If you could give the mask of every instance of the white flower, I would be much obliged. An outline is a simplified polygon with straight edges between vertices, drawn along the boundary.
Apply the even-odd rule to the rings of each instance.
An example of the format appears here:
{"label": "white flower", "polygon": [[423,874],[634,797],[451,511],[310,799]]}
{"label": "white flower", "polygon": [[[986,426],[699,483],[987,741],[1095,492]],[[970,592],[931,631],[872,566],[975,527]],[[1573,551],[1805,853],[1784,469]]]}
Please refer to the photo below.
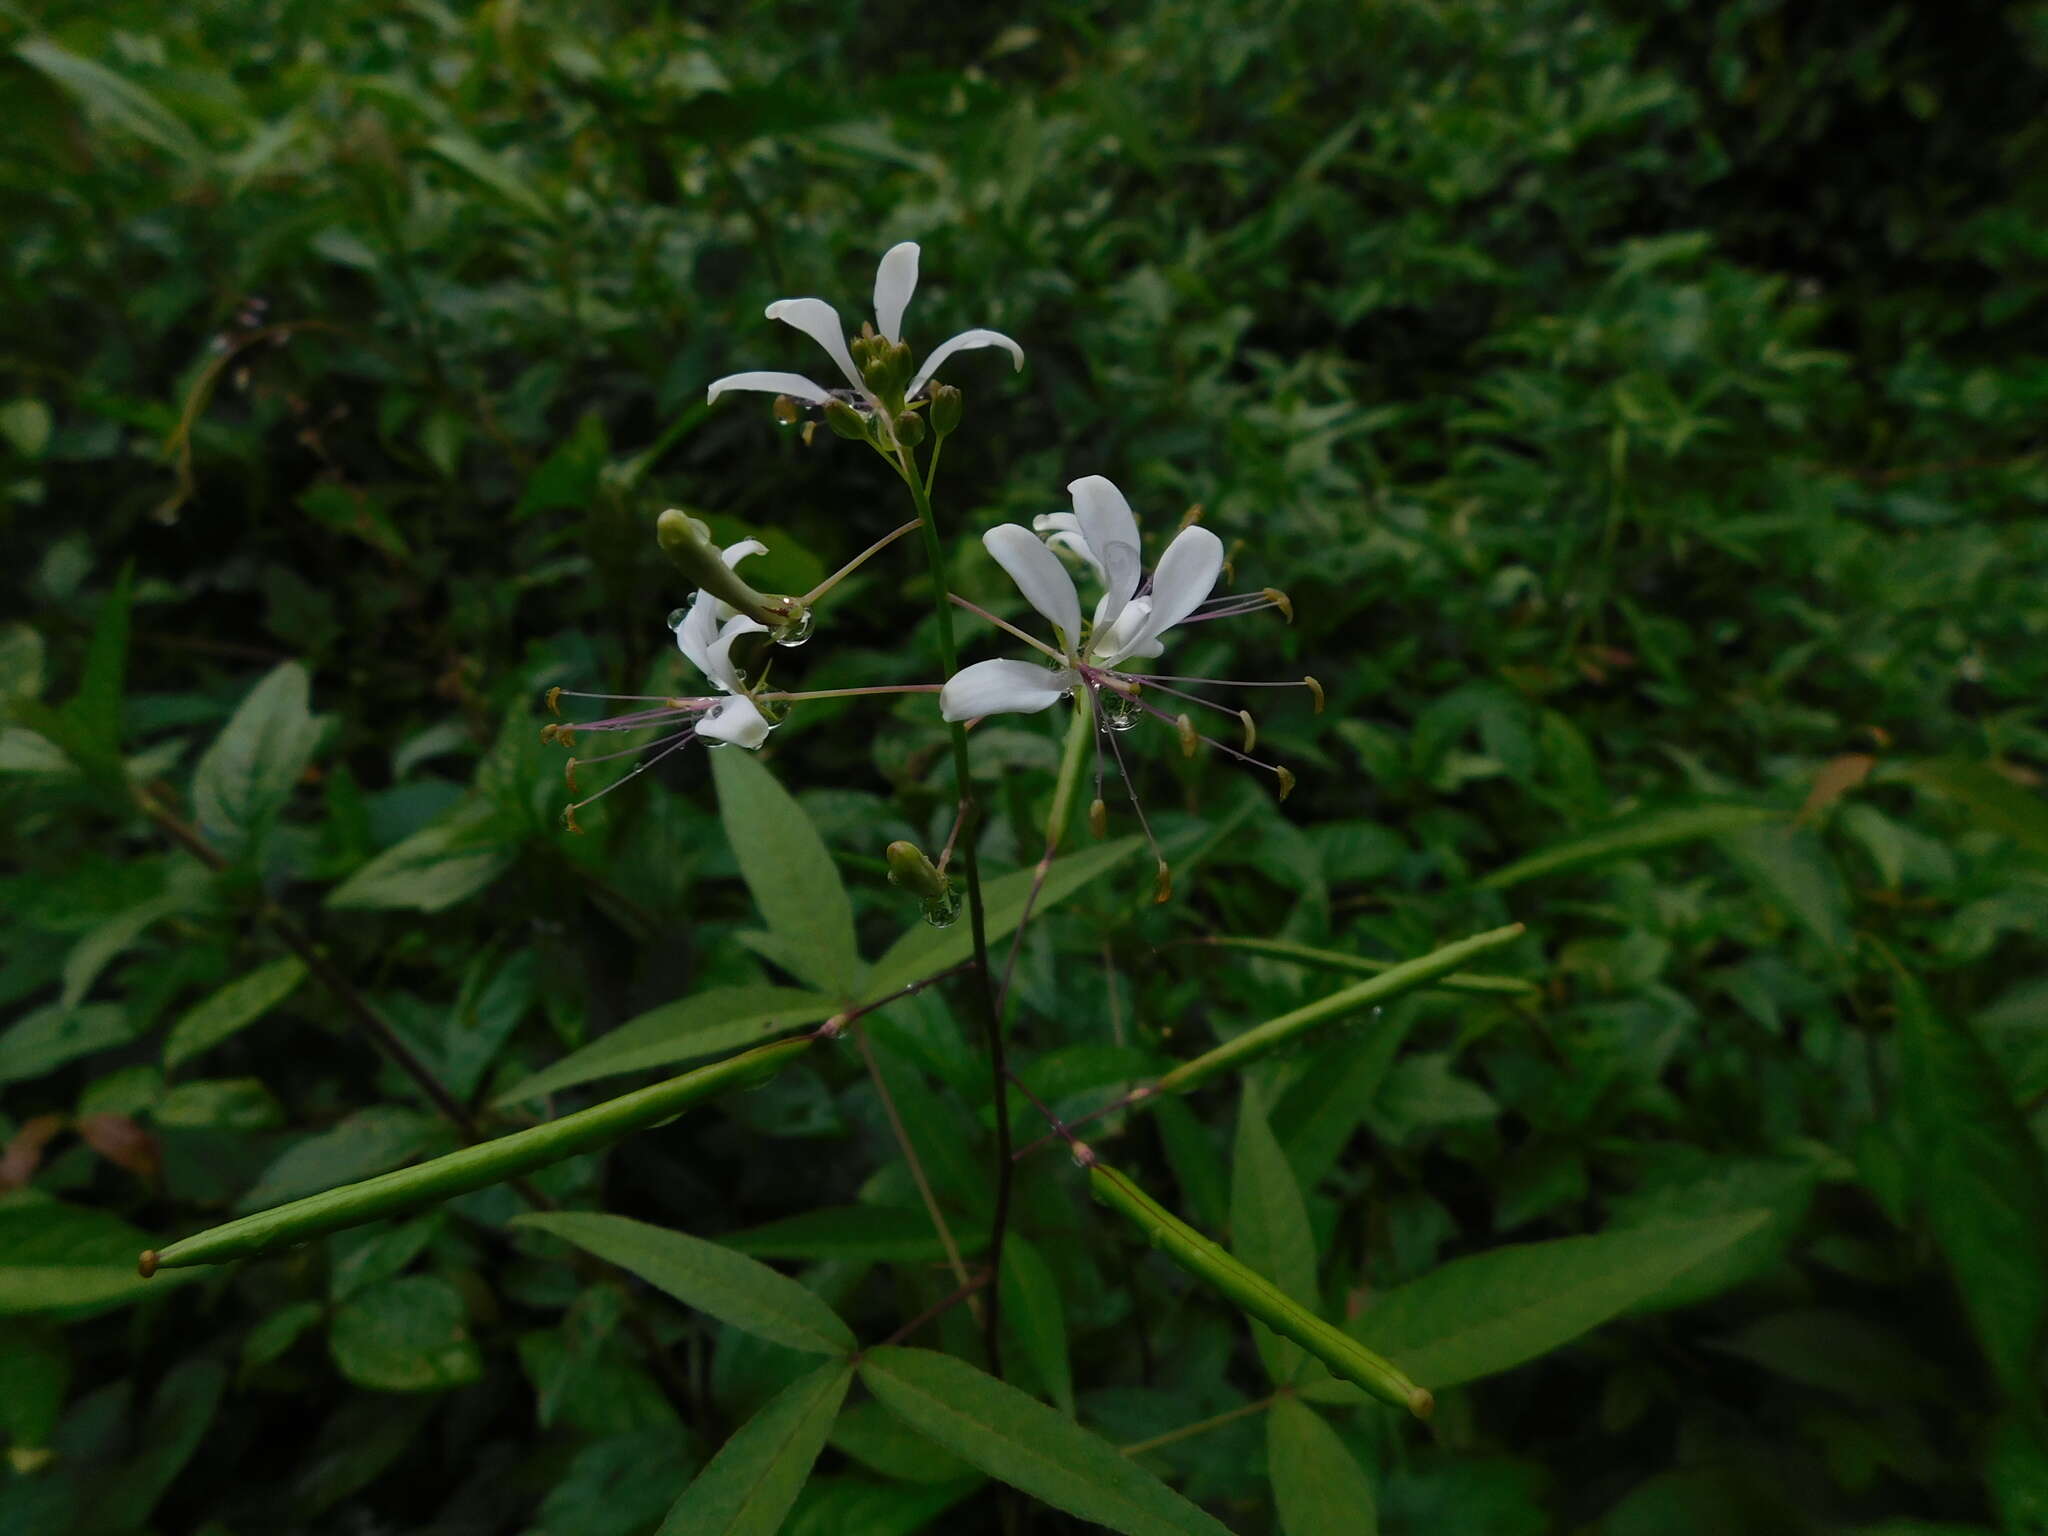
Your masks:
{"label": "white flower", "polygon": [[[732,697],[712,704],[696,719],[695,734],[757,750],[774,727],[747,693],[730,654],[733,644],[744,635],[769,633],[768,627],[737,611],[711,593],[700,588],[674,633],[682,653],[719,689]],[[733,568],[745,557],[767,551],[760,541],[748,538],[720,552],[726,567]]]}
{"label": "white flower", "polygon": [[[1017,660],[990,660],[963,668],[943,686],[940,710],[947,721],[962,721],[994,713],[1041,711],[1083,684],[1092,694],[1103,685],[1129,699],[1142,675],[1119,670],[1125,661],[1161,655],[1164,636],[1207,600],[1221,571],[1224,547],[1216,535],[1198,525],[1186,526],[1168,545],[1142,594],[1140,537],[1134,515],[1122,493],[1104,476],[1087,476],[1068,485],[1075,511],[1039,519],[1048,536],[1044,541],[1018,524],[1004,524],[984,534],[983,544],[1016,583],[1026,600],[1054,627],[1056,645],[1043,648],[1057,658],[1053,667]],[[1048,544],[1067,548],[1085,560],[1102,578],[1103,591],[1084,632],[1078,594],[1065,566]]]}
{"label": "white flower", "polygon": [[[836,309],[822,300],[811,297],[779,300],[766,307],[766,316],[804,332],[826,349],[851,388],[851,398],[872,409],[878,403],[861,377],[848,346],[848,339]],[[911,241],[892,246],[878,265],[873,297],[876,329],[891,343],[900,342],[903,317],[917,283],[919,247]],[[837,392],[799,374],[775,371],[749,371],[723,377],[708,385],[707,401],[731,389],[786,395],[813,405],[823,405]],[[971,329],[945,340],[928,355],[903,393],[906,400],[915,399],[943,363],[958,351],[999,345],[1009,352],[1017,369],[1023,366],[1023,350],[1013,339],[993,330]]]}

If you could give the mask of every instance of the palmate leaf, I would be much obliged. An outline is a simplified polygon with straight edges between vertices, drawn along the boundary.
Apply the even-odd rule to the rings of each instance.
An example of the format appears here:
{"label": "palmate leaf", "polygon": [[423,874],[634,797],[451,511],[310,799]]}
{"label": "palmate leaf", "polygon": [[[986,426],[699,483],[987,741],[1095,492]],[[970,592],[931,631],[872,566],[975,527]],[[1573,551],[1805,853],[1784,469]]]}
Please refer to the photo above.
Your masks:
{"label": "palmate leaf", "polygon": [[955,1357],[919,1349],[886,1346],[867,1353],[859,1367],[862,1381],[886,1407],[922,1434],[983,1471],[1063,1511],[1130,1536],[1228,1536],[1227,1529],[1109,1445],[1062,1414]]}
{"label": "palmate leaf", "polygon": [[1767,1212],[1747,1212],[1697,1221],[1510,1246],[1455,1261],[1383,1296],[1348,1327],[1353,1335],[1436,1389],[1504,1371],[1557,1347],[1620,1314],[1766,1224]]}
{"label": "palmate leaf", "polygon": [[770,930],[781,942],[777,957],[805,981],[837,996],[852,996],[865,968],[856,947],[851,904],[839,873],[807,813],[751,753],[725,749],[711,754],[721,819],[746,884]]}
{"label": "palmate leaf", "polygon": [[854,1374],[851,1365],[834,1361],[797,1380],[768,1402],[728,1442],[681,1495],[660,1527],[659,1536],[774,1536],[790,1510],[822,1448]]}
{"label": "palmate leaf", "polygon": [[857,1343],[850,1329],[820,1297],[796,1281],[721,1244],[606,1213],[531,1213],[518,1218],[516,1224],[547,1232],[641,1277],[690,1307],[755,1336],[802,1351],[832,1355],[851,1354]]}

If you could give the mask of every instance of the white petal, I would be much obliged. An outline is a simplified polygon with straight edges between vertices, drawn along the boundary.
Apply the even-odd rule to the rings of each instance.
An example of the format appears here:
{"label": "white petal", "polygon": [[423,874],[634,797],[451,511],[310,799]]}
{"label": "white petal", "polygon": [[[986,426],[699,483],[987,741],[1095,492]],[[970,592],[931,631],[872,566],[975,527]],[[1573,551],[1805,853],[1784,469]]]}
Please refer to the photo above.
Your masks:
{"label": "white petal", "polygon": [[700,590],[694,596],[683,621],[674,632],[680,650],[700,672],[709,675],[710,666],[709,653],[718,633],[719,603],[711,593]]}
{"label": "white petal", "polygon": [[741,692],[741,684],[735,663],[731,660],[730,651],[734,643],[744,635],[768,632],[767,626],[741,614],[725,620],[718,632],[717,638],[708,648],[703,667],[706,676],[720,688],[729,693]]}
{"label": "white petal", "polygon": [[768,736],[773,727],[752,701],[743,694],[723,701],[701,717],[696,727],[697,735],[739,745],[749,749],[757,749]]}
{"label": "white petal", "polygon": [[714,401],[725,391],[754,391],[789,396],[813,404],[822,404],[830,398],[829,391],[803,376],[788,372],[766,371],[751,371],[726,376],[710,383],[707,393],[707,402]]}
{"label": "white petal", "polygon": [[942,717],[952,723],[999,713],[1028,713],[1040,711],[1061,699],[1079,680],[1072,671],[1056,670],[1028,661],[998,659],[972,664],[957,673],[943,686],[940,697]]}
{"label": "white petal", "polygon": [[1009,337],[991,330],[974,329],[959,334],[940,344],[926,359],[906,391],[906,398],[915,397],[947,358],[960,351],[991,346],[1000,346],[1010,351],[1015,369],[1022,369],[1024,358],[1022,347]]}
{"label": "white petal", "polygon": [[1099,625],[1093,633],[1089,649],[1091,658],[1105,666],[1112,666],[1134,652],[1145,634],[1152,609],[1152,601],[1149,595],[1133,599],[1122,611],[1115,622],[1107,626]]}
{"label": "white petal", "polygon": [[855,368],[847,345],[845,332],[836,311],[830,304],[815,298],[779,300],[768,306],[765,312],[767,317],[787,324],[811,337],[827,350],[855,390],[865,391],[865,387]]}
{"label": "white petal", "polygon": [[886,252],[878,266],[873,297],[877,329],[892,343],[899,341],[903,316],[917,284],[920,248],[915,242],[901,242]]}
{"label": "white petal", "polygon": [[721,557],[725,565],[730,569],[735,568],[740,560],[752,555],[766,553],[768,546],[756,539],[749,538],[740,541],[722,551]]}
{"label": "white petal", "polygon": [[1073,512],[1055,512],[1035,515],[1032,524],[1033,530],[1042,534],[1056,532],[1078,533],[1080,529],[1079,520]]}
{"label": "white petal", "polygon": [[1093,552],[1078,532],[1058,531],[1045,534],[1044,540],[1048,547],[1069,552],[1080,562],[1094,570],[1098,577],[1102,577],[1104,573]]}
{"label": "white petal", "polygon": [[1221,571],[1224,553],[1223,543],[1214,533],[1196,524],[1182,530],[1163,554],[1155,571],[1150,594],[1152,609],[1137,644],[1152,642],[1185,618],[1209,596]]}
{"label": "white petal", "polygon": [[1063,648],[1070,650],[1079,643],[1080,627],[1079,599],[1073,581],[1060,561],[1036,536],[1020,525],[1006,523],[984,533],[983,545],[1014,581],[1025,598],[1058,632]]}
{"label": "white petal", "polygon": [[1137,588],[1142,572],[1139,529],[1134,514],[1120,490],[1103,475],[1081,477],[1069,484],[1077,524],[1104,576],[1105,592],[1093,618],[1098,630],[1114,625]]}

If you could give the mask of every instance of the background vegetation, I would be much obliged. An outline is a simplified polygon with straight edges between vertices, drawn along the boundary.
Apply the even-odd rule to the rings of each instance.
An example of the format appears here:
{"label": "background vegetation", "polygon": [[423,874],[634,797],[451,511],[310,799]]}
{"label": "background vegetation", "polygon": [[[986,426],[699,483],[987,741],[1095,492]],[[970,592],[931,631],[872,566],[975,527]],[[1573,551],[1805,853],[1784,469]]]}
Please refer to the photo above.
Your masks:
{"label": "background vegetation", "polygon": [[[1255,1081],[1314,1230],[1324,1305],[1340,1321],[1443,1262],[1516,1244],[1767,1211],[1741,1242],[1663,1282],[1619,1281],[1616,1321],[1543,1359],[1445,1392],[1427,1431],[1371,1406],[1331,1417],[1392,1532],[2048,1531],[2040,1346],[2048,1302],[2048,920],[2047,123],[2048,6],[1182,0],[993,13],[927,6],[316,5],[285,0],[166,6],[8,6],[0,119],[0,491],[7,548],[0,1068],[0,1531],[641,1532],[802,1358],[591,1273],[506,1228],[511,1190],[149,1290],[127,1268],[148,1243],[455,1145],[457,1133],[359,1029],[372,1009],[492,1132],[543,1109],[499,1095],[624,1020],[704,988],[770,980],[701,755],[681,755],[562,832],[559,760],[534,735],[547,685],[632,689],[675,664],[659,619],[680,597],[647,532],[665,504],[768,541],[761,586],[798,591],[906,515],[858,445],[775,430],[756,401],[701,402],[712,376],[813,360],[759,315],[773,297],[816,292],[856,314],[882,248],[924,243],[916,340],[987,323],[1025,343],[1024,374],[983,353],[950,370],[969,406],[941,483],[963,591],[1014,601],[968,532],[1056,508],[1072,475],[1109,473],[1156,530],[1189,503],[1296,607],[1175,651],[1187,672],[1324,679],[1329,710],[1262,709],[1262,741],[1301,781],[1284,809],[1230,764],[1151,741],[1138,772],[1180,877],[1169,906],[1126,864],[1035,923],[1021,963],[1019,1036],[1041,1091],[1069,1112],[1337,981],[1319,967],[1201,947],[1218,934],[1394,959],[1515,919],[1530,932],[1498,960],[1532,995],[1419,993],[1281,1061]],[[785,1261],[878,1340],[952,1285],[921,1247],[876,1248],[921,1210],[859,1058],[845,1052],[539,1177],[548,1197],[719,1238],[825,1205],[869,1214],[752,1251]],[[1018,1372],[1113,1443],[1136,1444],[1267,1396],[1245,1326],[1094,1207],[1058,1157],[1027,1165],[1022,1210],[1065,1324]],[[916,912],[880,875],[889,838],[943,842],[950,792],[935,710],[806,709],[763,755],[825,833],[876,953]],[[788,1529],[861,1533],[998,1529],[999,1497],[866,1406],[850,1410]],[[940,988],[876,1017],[872,1042],[962,1226],[985,1218],[987,1143],[964,999]],[[802,654],[808,687],[937,678],[919,565],[891,551]],[[1215,1092],[1131,1126],[1116,1155],[1205,1231],[1229,1229],[1238,1102]],[[1259,1414],[1140,1458],[1239,1532],[1276,1530]],[[1058,727],[1045,718],[976,733],[996,869],[1035,859]],[[263,678],[285,792],[209,804],[209,744]],[[166,840],[138,796],[215,834],[221,871]],[[972,1355],[957,1311],[924,1342]]]}

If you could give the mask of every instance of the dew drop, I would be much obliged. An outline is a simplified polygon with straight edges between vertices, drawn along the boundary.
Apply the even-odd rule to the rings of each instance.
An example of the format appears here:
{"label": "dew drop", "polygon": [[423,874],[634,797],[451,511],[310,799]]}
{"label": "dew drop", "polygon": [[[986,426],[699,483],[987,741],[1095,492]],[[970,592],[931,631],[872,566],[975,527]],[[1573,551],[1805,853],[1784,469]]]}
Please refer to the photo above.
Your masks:
{"label": "dew drop", "polygon": [[792,649],[801,646],[811,637],[815,628],[815,610],[805,608],[792,621],[771,631],[771,637],[778,646]]}
{"label": "dew drop", "polygon": [[1113,689],[1103,688],[1102,693],[1103,720],[1107,729],[1118,732],[1128,732],[1137,725],[1141,712],[1141,707],[1135,698]]}
{"label": "dew drop", "polygon": [[686,607],[678,607],[669,612],[666,622],[672,632],[680,629],[686,620],[690,609]]}
{"label": "dew drop", "polygon": [[924,899],[922,906],[923,917],[926,923],[937,928],[951,927],[958,919],[962,909],[962,899],[958,888],[949,883],[939,895]]}

